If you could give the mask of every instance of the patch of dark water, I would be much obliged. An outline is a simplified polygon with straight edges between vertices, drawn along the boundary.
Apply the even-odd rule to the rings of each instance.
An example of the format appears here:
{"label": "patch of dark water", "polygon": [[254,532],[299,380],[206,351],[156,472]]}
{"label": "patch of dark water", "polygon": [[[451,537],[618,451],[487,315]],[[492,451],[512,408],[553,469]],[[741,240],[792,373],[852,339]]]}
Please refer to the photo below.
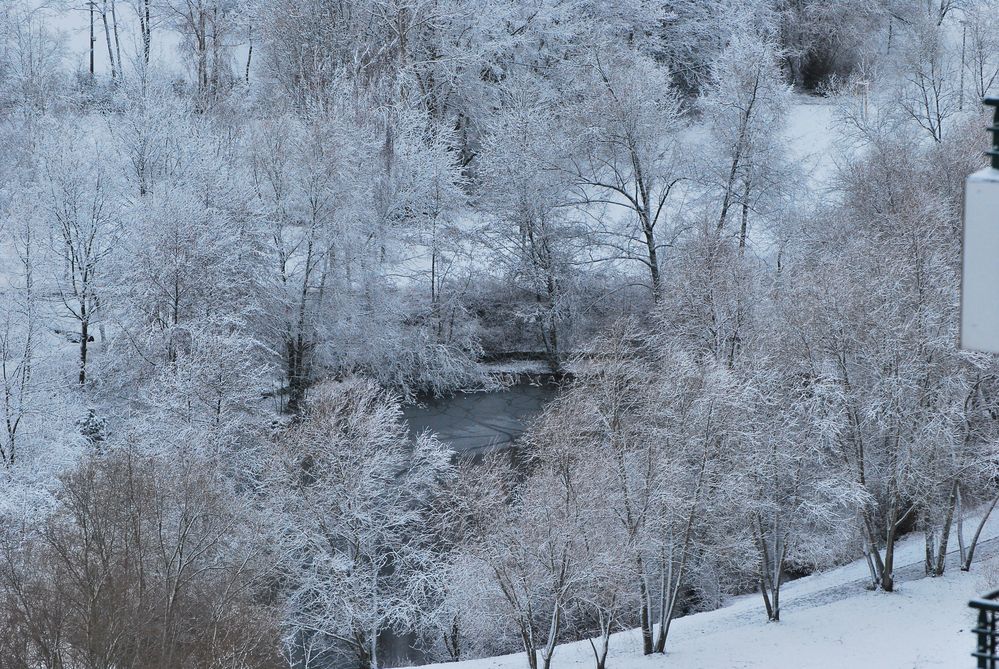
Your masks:
{"label": "patch of dark water", "polygon": [[558,384],[543,378],[515,384],[500,390],[484,392],[461,392],[448,397],[428,398],[404,407],[403,411],[411,432],[414,436],[426,430],[431,431],[460,454],[473,454],[508,448],[522,435],[528,424],[556,394]]}

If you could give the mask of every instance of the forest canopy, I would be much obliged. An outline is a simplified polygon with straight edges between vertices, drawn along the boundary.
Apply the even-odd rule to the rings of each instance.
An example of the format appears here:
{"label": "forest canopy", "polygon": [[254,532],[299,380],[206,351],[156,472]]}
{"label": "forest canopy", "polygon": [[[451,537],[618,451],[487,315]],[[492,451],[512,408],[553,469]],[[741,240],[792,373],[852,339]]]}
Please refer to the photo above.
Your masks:
{"label": "forest canopy", "polygon": [[[551,669],[562,641],[590,639],[596,669],[605,669],[612,631],[639,628],[644,654],[666,653],[675,617],[719,607],[730,594],[760,593],[760,618],[778,622],[785,580],[862,557],[871,589],[896,590],[895,545],[904,533],[925,537],[925,574],[942,575],[956,527],[962,568],[971,570],[981,525],[962,526],[972,508],[987,517],[999,496],[999,367],[991,356],[957,350],[963,181],[985,165],[982,98],[999,90],[999,4],[994,0],[72,0],[0,4],[0,668],[382,667],[523,652],[528,669]],[[413,434],[404,407],[462,392],[500,391],[524,371],[559,388],[512,450],[469,456],[432,433]]]}

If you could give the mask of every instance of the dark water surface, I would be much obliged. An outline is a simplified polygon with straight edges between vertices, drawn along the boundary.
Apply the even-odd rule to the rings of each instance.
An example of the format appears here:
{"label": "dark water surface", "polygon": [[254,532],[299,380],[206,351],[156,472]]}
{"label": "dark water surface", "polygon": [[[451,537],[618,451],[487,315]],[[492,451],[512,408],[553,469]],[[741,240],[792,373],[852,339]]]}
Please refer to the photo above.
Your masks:
{"label": "dark water surface", "polygon": [[557,384],[542,382],[537,384],[520,383],[498,391],[458,393],[450,397],[428,399],[417,404],[404,406],[403,412],[414,435],[429,429],[459,453],[473,453],[510,447],[526,428],[528,422],[542,410],[545,404],[553,398],[557,390]]}

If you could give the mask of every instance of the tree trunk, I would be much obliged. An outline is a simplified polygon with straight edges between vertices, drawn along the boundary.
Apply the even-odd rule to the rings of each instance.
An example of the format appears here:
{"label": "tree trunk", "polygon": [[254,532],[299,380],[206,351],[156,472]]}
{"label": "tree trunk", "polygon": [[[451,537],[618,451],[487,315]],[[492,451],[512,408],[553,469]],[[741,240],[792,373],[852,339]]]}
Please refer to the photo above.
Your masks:
{"label": "tree trunk", "polygon": [[461,659],[460,632],[459,618],[456,614],[452,619],[450,634],[446,632],[443,635],[443,642],[451,661],[458,661]]}
{"label": "tree trunk", "polygon": [[673,574],[672,548],[668,557],[664,549],[660,567],[659,623],[654,646],[654,652],[663,654],[665,646],[665,629],[669,613],[668,594],[672,590]]}
{"label": "tree trunk", "polygon": [[250,77],[250,71],[253,49],[252,28],[251,24],[248,29],[248,49],[245,70],[245,81],[248,85]]}
{"label": "tree trunk", "polygon": [[286,344],[287,358],[286,369],[288,396],[286,411],[292,415],[298,415],[302,409],[308,384],[307,375],[305,369],[305,340],[300,336],[289,340]]}
{"label": "tree trunk", "polygon": [[[598,613],[601,636],[600,634],[600,641],[601,645],[599,650],[591,637],[589,641],[594,654],[595,662],[595,669],[606,669],[606,660],[609,648],[609,641],[613,620],[612,616],[601,611]],[[611,608],[614,608],[612,603]]]}
{"label": "tree trunk", "polygon": [[[894,556],[894,538],[892,537],[887,544],[885,549],[884,570],[881,575],[881,588],[886,592],[893,592],[894,588],[893,570]],[[888,535],[894,535],[893,529]]]}
{"label": "tree trunk", "polygon": [[81,321],[80,355],[79,380],[79,384],[84,385],[86,381],[86,370],[88,355],[89,323],[86,317],[86,307],[81,308],[81,313],[84,317]]}
{"label": "tree trunk", "polygon": [[956,531],[959,547],[959,563],[963,569],[964,562],[966,557],[966,547],[963,535],[963,505],[959,485],[957,489],[956,510],[957,524]]}
{"label": "tree trunk", "polygon": [[954,514],[957,502],[957,495],[958,483],[956,479],[952,486],[948,501],[948,505],[942,529],[936,567],[934,576],[943,576],[946,566],[946,558],[949,542],[949,537],[954,518]]}
{"label": "tree trunk", "polygon": [[760,81],[760,73],[757,71],[751,96],[746,108],[740,119],[740,126],[724,194],[717,229],[719,233],[724,229],[729,210],[731,206],[736,179],[742,160],[742,154],[746,147],[749,129]]}
{"label": "tree trunk", "polygon": [[783,577],[783,567],[787,553],[787,546],[786,537],[783,537],[775,532],[775,541],[774,550],[775,560],[770,581],[771,589],[771,596],[773,607],[772,617],[769,619],[773,622],[779,622],[780,618],[780,593]]}
{"label": "tree trunk", "polygon": [[521,620],[520,622],[522,643],[527,656],[528,664],[529,669],[538,669],[537,652],[534,642],[532,631],[530,629],[530,621]]}
{"label": "tree trunk", "polygon": [[95,0],[90,0],[89,5],[89,73],[92,79],[95,75],[95,45],[96,41],[94,24],[95,18]]}
{"label": "tree trunk", "polygon": [[151,47],[150,0],[144,0],[143,7],[140,13],[140,25],[142,34],[143,48],[143,61],[145,66],[149,65]]}
{"label": "tree trunk", "polygon": [[745,181],[742,199],[742,210],[739,237],[739,255],[743,256],[746,244],[748,232],[749,199],[750,191],[750,182],[748,178]]}
{"label": "tree trunk", "polygon": [[679,564],[676,569],[676,576],[673,578],[671,558],[668,583],[670,590],[667,608],[661,612],[661,623],[655,651],[664,654],[666,642],[682,585],[691,542],[694,522],[699,506],[699,502],[703,486],[708,456],[708,451],[706,446],[702,454],[697,483],[684,530],[684,535]]}
{"label": "tree trunk", "polygon": [[786,543],[781,541],[775,530],[774,546],[772,552],[768,546],[766,535],[763,529],[762,519],[757,515],[756,522],[755,539],[760,556],[759,567],[759,578],[761,590],[765,605],[768,621],[779,622],[779,595],[783,569],[783,564],[786,554]]}
{"label": "tree trunk", "polygon": [[642,557],[637,558],[640,598],[640,623],[642,635],[643,647],[643,654],[648,655],[652,654],[654,649],[653,644],[653,638],[651,626],[651,617],[648,587]]}
{"label": "tree trunk", "polygon": [[962,571],[969,571],[973,561],[974,553],[982,531],[989,517],[999,501],[999,494],[993,500],[989,508],[980,521],[974,534],[971,542],[968,547],[967,556],[961,568]]}
{"label": "tree trunk", "polygon": [[776,622],[780,622],[780,601],[779,601],[782,578],[780,575],[774,584],[773,597],[773,614],[770,621]]}
{"label": "tree trunk", "polygon": [[116,10],[116,4],[115,0],[111,0],[111,9],[112,25],[116,59],[120,73],[123,77],[123,62],[120,49],[120,42],[119,33]]}
{"label": "tree trunk", "polygon": [[924,575],[929,576],[934,576],[935,548],[935,537],[931,528],[927,527],[924,531],[925,556],[924,559]]}
{"label": "tree trunk", "polygon": [[878,581],[878,575],[875,569],[872,557],[871,556],[871,551],[865,538],[863,542],[863,551],[866,562],[868,566],[871,579],[872,588],[876,588]]}
{"label": "tree trunk", "polygon": [[207,38],[206,13],[202,8],[198,13],[197,31],[196,42],[198,52],[197,57],[198,83],[199,93],[203,100],[207,96],[208,83]]}
{"label": "tree trunk", "polygon": [[556,604],[552,614],[547,642],[545,648],[542,652],[543,664],[543,669],[550,669],[551,665],[551,661],[554,654],[561,618],[561,607]]}
{"label": "tree trunk", "polygon": [[[664,585],[660,615],[660,623],[654,649],[656,653],[665,653],[665,646],[676,610],[679,595],[683,587],[686,566],[688,559],[694,519],[697,507],[696,503],[692,506],[685,530],[684,539],[678,564],[675,568],[675,575],[672,557],[667,571],[668,577],[663,580]],[[698,483],[698,492],[701,487]]]}
{"label": "tree trunk", "polygon": [[113,51],[111,33],[107,13],[107,0],[104,0],[104,4],[102,7],[101,16],[105,34],[107,50],[109,58],[109,62],[111,70],[111,76],[112,80],[117,80],[117,75],[116,60]]}
{"label": "tree trunk", "polygon": [[889,515],[885,545],[885,554],[881,574],[881,588],[886,592],[893,592],[894,588],[894,577],[893,573],[894,561],[894,552],[899,524],[907,517],[911,509],[900,515],[898,507],[893,505]]}
{"label": "tree trunk", "polygon": [[358,669],[374,669],[369,650],[369,645],[363,634],[355,632],[353,645],[357,656],[358,664]]}
{"label": "tree trunk", "polygon": [[646,212],[641,215],[643,231],[647,249],[649,267],[652,286],[653,302],[658,303],[661,298],[661,276],[660,272],[654,231],[649,214]]}
{"label": "tree trunk", "polygon": [[882,559],[878,545],[876,535],[870,518],[865,512],[863,521],[867,532],[867,539],[865,542],[869,547],[870,550],[869,555],[872,561],[873,572],[874,576],[874,586],[879,587],[884,571],[884,562]]}

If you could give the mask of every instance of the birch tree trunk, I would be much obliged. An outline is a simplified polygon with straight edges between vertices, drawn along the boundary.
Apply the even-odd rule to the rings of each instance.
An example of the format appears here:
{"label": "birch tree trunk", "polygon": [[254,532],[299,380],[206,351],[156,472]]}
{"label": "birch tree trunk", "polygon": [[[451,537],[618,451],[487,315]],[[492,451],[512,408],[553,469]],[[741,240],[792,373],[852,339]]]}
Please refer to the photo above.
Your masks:
{"label": "birch tree trunk", "polygon": [[997,495],[991,503],[988,509],[979,522],[979,523],[968,547],[966,559],[964,561],[961,568],[962,571],[969,571],[971,566],[976,548],[982,532],[987,521],[999,501],[999,495]]}
{"label": "birch tree trunk", "polygon": [[542,654],[543,662],[543,669],[550,669],[551,665],[551,661],[554,654],[561,618],[561,606],[556,603],[551,618],[547,642]]}
{"label": "birch tree trunk", "polygon": [[111,77],[113,81],[117,81],[118,75],[115,57],[112,44],[111,31],[108,18],[108,11],[107,0],[104,0],[101,11],[101,17],[105,35],[110,68],[111,68]]}
{"label": "birch tree trunk", "polygon": [[111,0],[110,10],[111,10],[112,25],[116,59],[121,76],[124,76],[122,55],[121,57],[119,30],[118,26],[116,10],[116,4],[115,0]]}
{"label": "birch tree trunk", "polygon": [[[606,660],[609,649],[609,640],[611,632],[613,620],[613,616],[601,610],[598,614],[598,623],[600,631],[600,648],[598,649],[592,638],[588,639],[593,651],[595,660],[595,669],[606,669]],[[613,609],[613,603],[610,608]]]}

